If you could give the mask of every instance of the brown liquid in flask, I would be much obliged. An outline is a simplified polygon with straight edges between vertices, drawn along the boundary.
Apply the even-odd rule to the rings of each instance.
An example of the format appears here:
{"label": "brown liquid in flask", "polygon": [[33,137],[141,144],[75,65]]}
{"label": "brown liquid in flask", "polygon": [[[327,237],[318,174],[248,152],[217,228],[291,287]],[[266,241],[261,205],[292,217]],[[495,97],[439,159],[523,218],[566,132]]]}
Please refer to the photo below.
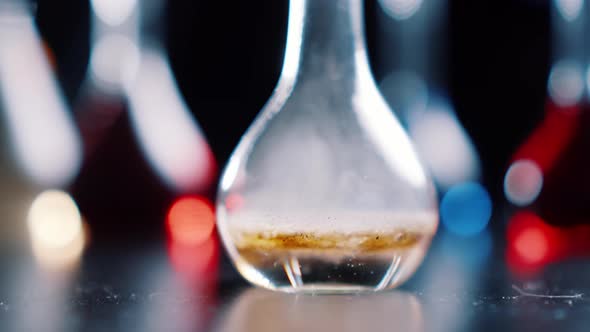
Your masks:
{"label": "brown liquid in flask", "polygon": [[421,262],[438,225],[436,198],[431,181],[424,171],[406,134],[380,94],[370,73],[363,35],[362,0],[319,1],[311,0],[292,0],[290,4],[287,46],[281,77],[273,95],[236,148],[222,176],[217,203],[218,227],[225,246],[236,267],[247,280],[258,286],[291,292],[347,292],[380,290],[395,287],[410,277]]}

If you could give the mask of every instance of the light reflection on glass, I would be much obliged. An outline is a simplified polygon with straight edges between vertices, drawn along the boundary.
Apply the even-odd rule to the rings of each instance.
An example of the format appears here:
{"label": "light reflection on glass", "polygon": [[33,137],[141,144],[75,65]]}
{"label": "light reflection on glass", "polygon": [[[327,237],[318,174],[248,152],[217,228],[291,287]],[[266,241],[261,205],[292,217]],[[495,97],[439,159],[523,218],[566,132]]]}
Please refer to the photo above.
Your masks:
{"label": "light reflection on glass", "polygon": [[[404,179],[416,187],[427,185],[428,180],[425,175],[422,165],[417,157],[409,139],[395,118],[391,116],[391,110],[376,89],[366,89],[364,88],[373,84],[371,74],[367,72],[366,74],[358,76],[356,94],[352,96],[352,101],[358,121],[363,129],[369,134],[369,138],[373,144],[379,148],[382,156],[392,170],[394,170]],[[367,61],[366,57],[358,55],[357,61],[360,63]],[[367,71],[370,66],[360,66]],[[371,104],[367,105],[368,100]]]}
{"label": "light reflection on glass", "polygon": [[38,261],[43,265],[50,267],[66,267],[76,263],[81,255],[85,245],[86,239],[84,228],[80,214],[76,204],[69,194],[61,191],[50,190],[42,193],[36,197],[29,210],[28,221],[28,226],[33,252]]}
{"label": "light reflection on glass", "polygon": [[170,187],[180,192],[203,191],[209,187],[215,177],[216,167],[213,155],[198,125],[191,115],[177,88],[171,71],[164,55],[159,52],[144,50],[141,56],[141,63],[137,76],[127,87],[126,91],[129,99],[131,120],[136,135],[146,157],[150,162],[152,166]]}
{"label": "light reflection on glass", "polygon": [[243,207],[244,207],[245,202],[243,196],[237,193],[233,193],[229,195],[228,196],[225,202],[225,208],[230,212],[235,212],[239,210]]}
{"label": "light reflection on glass", "polygon": [[248,331],[267,332],[282,331],[286,332],[297,331],[381,331],[385,326],[397,331],[416,332],[425,331],[423,310],[421,303],[414,295],[399,291],[373,295],[355,296],[340,296],[336,295],[316,296],[296,296],[252,288],[241,294],[231,306],[227,315],[213,331],[220,332],[244,332]]}
{"label": "light reflection on glass", "polygon": [[18,161],[24,172],[36,184],[47,187],[61,187],[70,182],[79,170],[82,157],[81,143],[65,102],[56,82],[42,44],[29,13],[19,3],[0,7],[0,93],[2,97],[2,107],[7,120],[9,136]]}
{"label": "light reflection on glass", "polygon": [[428,90],[426,82],[416,74],[410,71],[392,72],[381,82],[380,87],[386,99],[405,124],[416,148],[422,160],[428,167],[438,186],[443,190],[463,182],[477,180],[480,174],[480,163],[478,154],[469,137],[457,119],[451,106],[444,98],[433,96]]}

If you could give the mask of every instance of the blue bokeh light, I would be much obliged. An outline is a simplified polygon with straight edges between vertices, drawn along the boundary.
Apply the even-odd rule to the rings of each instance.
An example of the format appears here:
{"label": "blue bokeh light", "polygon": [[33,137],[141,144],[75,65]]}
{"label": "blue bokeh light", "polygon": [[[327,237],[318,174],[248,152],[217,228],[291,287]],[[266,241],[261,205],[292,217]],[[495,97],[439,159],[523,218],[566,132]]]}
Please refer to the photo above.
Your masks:
{"label": "blue bokeh light", "polygon": [[449,231],[456,234],[464,236],[472,236],[478,234],[484,230],[489,222],[492,211],[492,203],[489,195],[486,189],[478,183],[470,182],[466,182],[451,187],[444,196],[441,202],[440,211],[442,222]]}

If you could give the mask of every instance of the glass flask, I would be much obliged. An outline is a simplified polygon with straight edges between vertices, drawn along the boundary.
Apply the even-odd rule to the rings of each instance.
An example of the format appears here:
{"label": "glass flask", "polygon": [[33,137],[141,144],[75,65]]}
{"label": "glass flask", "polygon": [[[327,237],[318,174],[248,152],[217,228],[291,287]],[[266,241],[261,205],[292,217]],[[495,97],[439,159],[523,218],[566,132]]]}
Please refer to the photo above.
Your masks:
{"label": "glass flask", "polygon": [[[162,232],[162,220],[153,216],[162,214],[165,205],[175,198],[188,194],[211,195],[216,175],[216,164],[200,125],[183,98],[170,63],[165,45],[165,14],[168,9],[168,2],[161,0],[139,1],[92,0],[90,8],[90,53],[86,78],[81,87],[76,106],[77,119],[84,139],[85,159],[81,174],[73,187],[73,193],[89,220],[112,220],[106,223],[96,222],[92,224],[94,235],[112,238],[124,235],[150,236]],[[104,199],[97,200],[97,195]]]}
{"label": "glass flask", "polygon": [[81,124],[87,137],[87,150],[92,154],[98,145],[110,138],[109,133],[119,120],[127,122],[141,151],[143,157],[162,182],[174,193],[209,192],[216,172],[216,164],[207,142],[198,123],[183,99],[170,65],[164,42],[164,19],[162,13],[166,7],[166,1],[154,0],[141,2],[128,1],[123,5],[114,5],[113,0],[92,0],[92,43],[88,77],[84,84],[78,112]]}
{"label": "glass flask", "polygon": [[217,205],[218,228],[225,246],[236,267],[247,280],[258,286],[290,292],[348,292],[381,290],[395,287],[410,277],[421,262],[438,225],[436,195],[431,181],[420,162],[409,139],[376,87],[369,67],[364,37],[362,0],[315,1],[311,0],[291,0],[289,8],[288,36],[282,73],[275,91],[254,122],[242,138],[225,169],[220,182]]}
{"label": "glass flask", "polygon": [[590,209],[588,203],[590,179],[587,171],[590,160],[586,151],[590,146],[590,137],[587,129],[590,124],[586,87],[588,77],[583,68],[586,55],[584,40],[588,8],[584,1],[573,3],[561,0],[553,0],[551,5],[552,63],[547,82],[547,94],[543,118],[515,152],[504,176],[504,191],[506,198],[514,207],[507,228],[508,247],[507,254],[508,262],[516,272],[532,272],[549,263],[581,255],[587,255],[590,250]]}

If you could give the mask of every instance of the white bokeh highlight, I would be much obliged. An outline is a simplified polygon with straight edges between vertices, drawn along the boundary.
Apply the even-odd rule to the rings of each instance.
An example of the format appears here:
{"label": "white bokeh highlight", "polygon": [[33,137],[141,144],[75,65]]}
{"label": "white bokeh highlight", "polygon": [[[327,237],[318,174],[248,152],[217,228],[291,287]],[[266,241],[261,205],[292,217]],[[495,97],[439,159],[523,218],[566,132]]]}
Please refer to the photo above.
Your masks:
{"label": "white bokeh highlight", "polygon": [[420,8],[422,6],[423,0],[379,0],[380,4],[387,14],[393,18],[398,20],[402,20],[407,19],[413,16]]}
{"label": "white bokeh highlight", "polygon": [[555,0],[555,6],[557,7],[558,11],[561,15],[566,21],[572,21],[578,18],[581,12],[584,5],[584,0]]}
{"label": "white bokeh highlight", "polygon": [[141,57],[141,62],[136,78],[126,86],[126,92],[130,105],[129,110],[134,131],[144,154],[152,166],[166,183],[172,188],[178,191],[204,190],[211,178],[213,169],[213,160],[207,142],[200,129],[183,100],[177,88],[170,68],[163,55],[157,52],[144,51]]}
{"label": "white bokeh highlight", "polygon": [[550,96],[555,103],[560,106],[571,106],[577,104],[583,96],[585,82],[582,67],[579,63],[569,60],[561,60],[554,64],[551,70],[548,82],[548,91]]}
{"label": "white bokeh highlight", "polygon": [[81,217],[77,206],[71,196],[63,191],[50,190],[42,193],[34,200],[30,208],[28,218],[28,225],[32,240],[34,242],[40,243],[41,246],[54,249],[64,247],[73,242],[82,231],[81,222]]}
{"label": "white bokeh highlight", "polygon": [[133,12],[137,4],[137,0],[91,0],[92,9],[99,19],[105,23],[111,26],[116,26],[121,24],[125,22],[130,16]]}
{"label": "white bokeh highlight", "polygon": [[525,206],[533,203],[540,193],[543,185],[543,175],[541,169],[534,161],[526,159],[522,159],[514,162],[509,168],[505,176],[504,183],[504,191],[507,199],[512,203],[518,206]]}

